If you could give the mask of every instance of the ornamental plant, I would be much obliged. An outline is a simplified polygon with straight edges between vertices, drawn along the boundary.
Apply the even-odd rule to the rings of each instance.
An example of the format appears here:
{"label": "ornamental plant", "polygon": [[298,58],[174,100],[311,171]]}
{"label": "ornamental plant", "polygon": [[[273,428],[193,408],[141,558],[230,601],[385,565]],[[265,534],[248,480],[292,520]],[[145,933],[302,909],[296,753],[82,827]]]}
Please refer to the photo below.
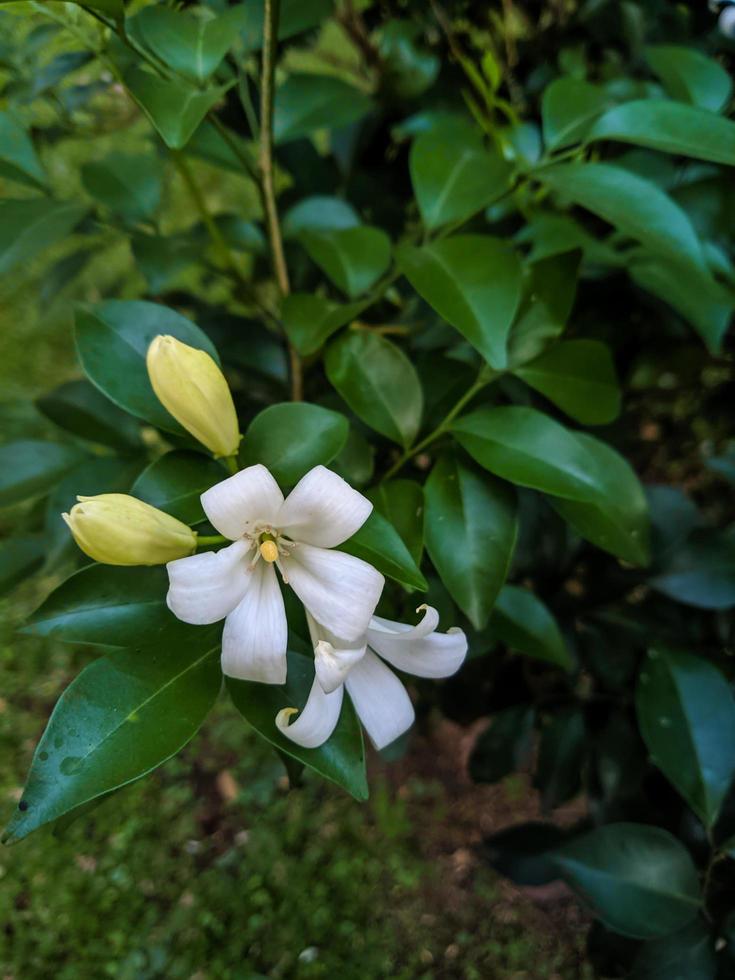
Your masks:
{"label": "ornamental plant", "polygon": [[[294,784],[304,767],[362,801],[369,794],[362,731],[391,759],[406,749],[415,715],[426,729],[440,712],[461,724],[489,717],[468,761],[471,778],[492,784],[517,771],[530,772],[547,820],[507,828],[484,842],[484,859],[522,885],[564,879],[593,915],[589,954],[604,976],[717,978],[735,970],[735,712],[732,657],[735,574],[730,323],[735,299],[733,235],[732,5],[592,0],[559,4],[375,3],[325,0],[2,2],[2,109],[0,113],[0,271],[36,293],[41,314],[70,309],[80,373],[36,402],[47,429],[0,445],[0,501],[15,532],[1,545],[0,579],[7,590],[38,572],[42,601],[22,630],[91,649],[89,663],[61,696],[37,748],[23,796],[8,821],[6,841],[73,819],[167,760],[193,737],[223,688],[249,724],[279,752]],[[574,798],[573,819],[555,820],[555,809]],[[73,145],[73,173],[58,162]]]}

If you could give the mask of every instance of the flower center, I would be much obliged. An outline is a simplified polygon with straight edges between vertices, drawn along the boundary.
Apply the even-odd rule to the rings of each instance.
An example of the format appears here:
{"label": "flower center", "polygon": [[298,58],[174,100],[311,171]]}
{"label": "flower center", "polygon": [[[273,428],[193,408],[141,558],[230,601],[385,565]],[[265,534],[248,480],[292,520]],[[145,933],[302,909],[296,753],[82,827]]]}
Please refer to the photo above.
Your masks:
{"label": "flower center", "polygon": [[279,555],[279,551],[277,543],[272,537],[264,535],[259,546],[259,551],[262,558],[267,562],[272,563],[278,560]]}
{"label": "flower center", "polygon": [[282,535],[279,530],[269,525],[261,525],[251,532],[244,535],[254,549],[254,555],[248,569],[252,570],[261,558],[267,563],[276,565],[279,569],[285,583],[289,582],[280,559],[290,557],[292,549],[296,547],[296,543]]}

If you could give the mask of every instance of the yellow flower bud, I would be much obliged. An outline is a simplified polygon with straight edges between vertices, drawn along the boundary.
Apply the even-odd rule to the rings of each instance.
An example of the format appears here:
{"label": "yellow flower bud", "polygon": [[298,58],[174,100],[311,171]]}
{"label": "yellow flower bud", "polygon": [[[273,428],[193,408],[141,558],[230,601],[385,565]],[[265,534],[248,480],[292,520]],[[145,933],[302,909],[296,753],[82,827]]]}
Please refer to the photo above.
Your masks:
{"label": "yellow flower bud", "polygon": [[229,387],[219,367],[208,353],[185,344],[171,336],[158,335],[149,345],[146,360],[148,374],[155,393],[161,403],[181,425],[216,456],[227,457],[237,453],[240,440],[238,421]]}
{"label": "yellow flower bud", "polygon": [[79,548],[96,561],[113,565],[156,565],[191,555],[196,547],[197,534],[185,524],[152,506],[126,494],[109,493],[91,497],[79,496],[70,513],[62,515]]}

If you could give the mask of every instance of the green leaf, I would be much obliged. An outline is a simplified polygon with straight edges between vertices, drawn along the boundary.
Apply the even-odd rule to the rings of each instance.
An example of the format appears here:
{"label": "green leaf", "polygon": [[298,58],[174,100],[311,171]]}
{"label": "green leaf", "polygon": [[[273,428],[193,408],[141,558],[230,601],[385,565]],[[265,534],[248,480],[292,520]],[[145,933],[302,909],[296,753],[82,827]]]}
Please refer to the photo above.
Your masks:
{"label": "green leaf", "polygon": [[[279,7],[278,40],[285,40],[317,26],[333,14],[333,0],[281,0]],[[261,50],[263,38],[264,0],[248,0],[238,6],[241,16],[241,33],[247,49],[251,51]]]}
{"label": "green leaf", "polygon": [[310,74],[293,74],[276,90],[273,123],[275,144],[283,144],[309,135],[318,129],[336,129],[358,120],[371,110],[371,101],[362,91],[333,76]]}
{"label": "green leaf", "polygon": [[206,351],[219,363],[217,352],[205,334],[194,324],[179,314],[159,304],[139,301],[108,300],[91,306],[78,308],[75,328],[76,344],[81,364],[89,379],[114,403],[131,414],[167,431],[182,435],[184,431],[157,399],[150,384],[145,363],[146,353],[151,342],[158,334],[171,335],[190,346]]}
{"label": "green leaf", "polygon": [[660,77],[669,95],[673,98],[716,113],[721,111],[727,104],[732,94],[733,84],[728,72],[715,60],[690,47],[658,44],[648,46],[645,50],[646,58],[654,72]]}
{"label": "green leaf", "polygon": [[10,112],[0,112],[0,176],[36,188],[43,188],[46,181],[46,175],[38,158],[32,141],[26,130]]}
{"label": "green leaf", "polygon": [[73,446],[37,440],[17,440],[0,446],[0,507],[6,507],[28,499],[46,494],[65,474],[83,459],[83,454]]}
{"label": "green leaf", "polygon": [[84,164],[81,170],[82,181],[85,188],[96,200],[112,211],[134,222],[149,218],[159,207],[162,192],[163,172],[159,158],[151,154],[129,154],[113,152],[102,160]]}
{"label": "green leaf", "polygon": [[160,6],[149,6],[140,11],[131,23],[136,39],[140,40],[158,59],[174,71],[196,83],[204,83],[216,70],[237,36],[237,27],[242,15],[237,7],[208,18],[192,16],[186,13]]}
{"label": "green leaf", "polygon": [[421,134],[412,146],[409,163],[413,188],[425,228],[432,230],[450,222],[463,220],[486,207],[510,189],[513,167],[496,151],[492,153],[485,149],[481,136],[470,131],[450,140],[440,131]]}
{"label": "green leaf", "polygon": [[125,72],[124,83],[131,96],[143,111],[168,147],[175,150],[181,149],[186,145],[209,110],[224,97],[227,87],[200,90],[181,81],[165,80],[141,68],[134,67]]}
{"label": "green leaf", "polygon": [[10,538],[0,543],[0,595],[4,595],[12,590],[21,582],[40,568],[46,556],[47,548],[47,543],[42,537],[36,536],[25,535]]}
{"label": "green leaf", "polygon": [[533,747],[532,738],[536,711],[532,705],[516,705],[500,712],[494,716],[489,727],[482,732],[475,743],[468,764],[470,775],[475,782],[493,784],[523,768],[530,759]]}
{"label": "green leaf", "polygon": [[205,518],[199,498],[203,492],[227,477],[227,473],[220,464],[208,457],[195,452],[175,451],[161,456],[147,467],[136,480],[131,491],[133,495],[189,524],[201,523]]}
{"label": "green leaf", "polygon": [[166,605],[168,582],[165,567],[131,567],[111,566],[92,564],[75,573],[52,592],[26,623],[21,632],[55,639],[65,642],[105,647],[130,647],[143,644],[151,646],[179,639],[200,627],[186,627],[177,621]]}
{"label": "green leaf", "polygon": [[487,623],[497,596],[505,582],[513,553],[517,534],[516,502],[512,492],[505,484],[477,472],[453,456],[444,456],[435,465],[425,486],[426,512],[425,526],[426,546],[432,561],[451,596],[477,629],[482,629]]}
{"label": "green leaf", "polygon": [[141,448],[140,428],[139,423],[129,415],[119,409],[106,398],[88,381],[81,379],[65,383],[37,400],[37,405],[40,411],[60,427],[84,440],[125,452]]}
{"label": "green leaf", "polygon": [[147,281],[151,294],[159,294],[171,288],[183,271],[201,260],[204,245],[187,232],[167,236],[151,235],[147,233],[135,233],[131,239],[132,252],[137,265]]}
{"label": "green leaf", "polygon": [[369,290],[389,267],[391,248],[389,237],[380,229],[366,226],[326,231],[312,231],[302,233],[299,239],[310,257],[339,289],[353,299]]}
{"label": "green leaf", "polygon": [[[116,20],[123,20],[125,13],[124,4],[124,0],[69,0],[69,2],[95,9],[108,16],[112,17]],[[19,2],[18,0],[0,0],[0,4]]]}
{"label": "green leaf", "polygon": [[420,564],[423,553],[424,539],[424,501],[423,488],[417,482],[407,479],[394,479],[381,482],[377,487],[367,493],[377,510],[396,528],[416,563]]}
{"label": "green leaf", "polygon": [[573,670],[574,662],[560,631],[556,621],[546,605],[530,591],[510,585],[505,585],[498,595],[490,620],[490,632],[509,647],[535,659],[554,664],[568,671]]}
{"label": "green leaf", "polygon": [[393,525],[378,511],[373,510],[370,516],[360,529],[350,538],[339,546],[340,550],[365,560],[386,576],[412,590],[427,591],[428,585],[416,562]]}
{"label": "green leaf", "polygon": [[516,320],[512,326],[508,341],[508,362],[511,369],[525,366],[527,362],[540,355],[555,341],[564,330],[575,301],[582,250],[574,250],[551,255],[531,263],[526,286],[526,295]]}
{"label": "green leaf", "polygon": [[352,426],[345,446],[330,464],[331,468],[354,486],[363,486],[370,481],[374,470],[374,450],[371,444]]}
{"label": "green leaf", "polygon": [[581,789],[581,775],[587,752],[587,734],[583,709],[575,706],[557,711],[541,734],[534,786],[541,791],[541,803],[544,811],[553,810],[576,795]]}
{"label": "green leaf", "polygon": [[521,299],[521,267],[516,253],[499,239],[476,235],[458,235],[423,247],[400,246],[396,251],[399,266],[419,295],[466,338],[496,370],[503,370],[507,365],[506,340]]}
{"label": "green leaf", "polygon": [[735,700],[729,684],[724,675],[704,658],[673,650],[651,649],[642,667],[636,694],[636,708],[640,730],[654,763],[681,794],[707,828],[713,827],[735,776],[735,757],[731,749],[735,741]]}
{"label": "green leaf", "polygon": [[571,887],[590,904],[595,914],[613,931],[635,938],[648,939],[673,933],[695,919],[701,904],[697,872],[689,853],[670,833],[657,827],[630,823],[616,823],[597,828],[557,850],[555,861]]}
{"label": "green leaf", "polygon": [[684,542],[667,556],[664,566],[648,583],[658,591],[679,602],[702,609],[728,609],[735,606],[735,533],[704,528],[694,530]]}
{"label": "green leaf", "polygon": [[618,417],[620,410],[621,394],[609,348],[599,341],[581,339],[561,342],[549,348],[533,360],[515,369],[513,373],[545,396],[574,419],[586,425],[608,424]]}
{"label": "green leaf", "polygon": [[423,405],[423,395],[417,372],[402,350],[385,338],[369,330],[348,331],[329,346],[325,359],[325,367],[328,379],[358,417],[373,429],[400,444],[407,446],[412,443],[420,427]]}
{"label": "green leaf", "polygon": [[5,200],[0,202],[0,275],[5,275],[21,264],[26,264],[41,252],[69,236],[87,212],[87,207],[78,203],[58,202],[48,198],[33,198],[18,200]]}
{"label": "green leaf", "polygon": [[718,973],[718,961],[715,951],[713,937],[703,922],[697,919],[684,928],[662,938],[644,943],[635,958],[629,980],[716,980]]}
{"label": "green leaf", "polygon": [[337,304],[321,296],[304,293],[293,293],[283,299],[281,318],[290,341],[301,355],[310,355],[320,349],[333,333],[352,320],[365,308],[365,304],[359,301],[351,304]]}
{"label": "green leaf", "polygon": [[351,204],[341,198],[323,195],[317,195],[304,198],[289,209],[284,216],[282,223],[283,238],[296,238],[303,232],[340,230],[359,226],[362,222]]}
{"label": "green leaf", "polygon": [[568,76],[554,80],[544,90],[541,107],[544,139],[547,150],[560,149],[583,139],[596,117],[607,109],[611,101],[609,94],[602,88],[581,79]]}
{"label": "green leaf", "polygon": [[260,412],[250,424],[244,436],[240,455],[243,466],[261,463],[267,467],[281,486],[292,486],[308,471],[318,464],[328,465],[346,444],[350,424],[343,415],[314,404],[299,402],[272,405]]}
{"label": "green leaf", "polygon": [[186,145],[186,153],[204,160],[218,167],[237,174],[242,175],[243,171],[243,163],[238,153],[233,147],[237,147],[245,158],[251,160],[254,168],[256,164],[256,156],[254,147],[240,136],[235,131],[223,125],[222,129],[227,134],[226,138],[210,121],[205,120],[197,129]]}
{"label": "green leaf", "polygon": [[[587,163],[583,164],[565,164],[539,171],[538,178],[557,194],[583,207],[609,222],[623,232],[646,245],[651,251],[680,263],[685,261],[701,270],[706,268],[700,243],[687,215],[668,195],[654,184],[620,167],[605,163]],[[607,117],[597,123],[598,128]]]}
{"label": "green leaf", "polygon": [[27,783],[16,812],[7,829],[5,840],[19,840],[48,822],[96,798],[145,775],[179,751],[193,737],[217,698],[221,685],[218,631],[208,630],[191,635],[191,642],[127,650],[101,657],[85,668],[60,698],[35,753]]}
{"label": "green leaf", "polygon": [[283,686],[267,685],[227,678],[227,687],[235,706],[256,731],[283,753],[296,759],[325,778],[334,782],[360,801],[368,799],[368,787],[365,769],[364,749],[361,730],[353,708],[348,697],[344,698],[341,714],[334,732],[327,742],[317,748],[303,748],[285,737],[276,729],[275,716],[284,707],[304,708],[315,675],[311,658],[289,651],[287,683]]}
{"label": "green leaf", "polygon": [[735,123],[711,112],[675,101],[646,99],[625,103],[609,111],[597,121],[587,137],[588,141],[611,140],[638,145],[665,152],[728,165],[735,165]]}

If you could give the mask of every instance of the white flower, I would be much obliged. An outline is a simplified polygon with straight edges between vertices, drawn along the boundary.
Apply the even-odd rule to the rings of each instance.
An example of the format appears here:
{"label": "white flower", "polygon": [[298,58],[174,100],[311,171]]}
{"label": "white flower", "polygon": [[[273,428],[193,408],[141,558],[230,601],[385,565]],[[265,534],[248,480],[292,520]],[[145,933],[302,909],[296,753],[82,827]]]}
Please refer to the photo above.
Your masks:
{"label": "white flower", "polygon": [[315,647],[315,677],[306,705],[297,719],[289,725],[290,716],[299,713],[297,708],[283,708],[276,717],[276,725],[285,736],[303,747],[314,748],[324,743],[332,734],[339,718],[345,688],[367,733],[377,749],[382,749],[408,730],[414,720],[414,709],[405,687],[384,661],[406,673],[429,678],[448,677],[459,669],[467,653],[467,640],[462,629],[452,628],[446,633],[436,633],[439,617],[435,608],[423,604],[417,611],[424,611],[423,619],[415,627],[373,616],[364,635],[352,642],[340,640],[307,614],[312,641]]}
{"label": "white flower", "polygon": [[174,614],[185,622],[202,626],[226,618],[222,641],[222,668],[226,676],[281,685],[286,680],[287,619],[274,565],[308,610],[332,632],[351,641],[364,634],[382,591],[385,578],[368,563],[342,552],[329,550],[348,539],[365,523],[373,505],[335,473],[319,465],[303,476],[286,500],[273,477],[264,465],[253,465],[214,486],[201,495],[202,506],[213,527],[235,543],[223,549],[173,561],[167,565],[170,586],[166,602]]}

